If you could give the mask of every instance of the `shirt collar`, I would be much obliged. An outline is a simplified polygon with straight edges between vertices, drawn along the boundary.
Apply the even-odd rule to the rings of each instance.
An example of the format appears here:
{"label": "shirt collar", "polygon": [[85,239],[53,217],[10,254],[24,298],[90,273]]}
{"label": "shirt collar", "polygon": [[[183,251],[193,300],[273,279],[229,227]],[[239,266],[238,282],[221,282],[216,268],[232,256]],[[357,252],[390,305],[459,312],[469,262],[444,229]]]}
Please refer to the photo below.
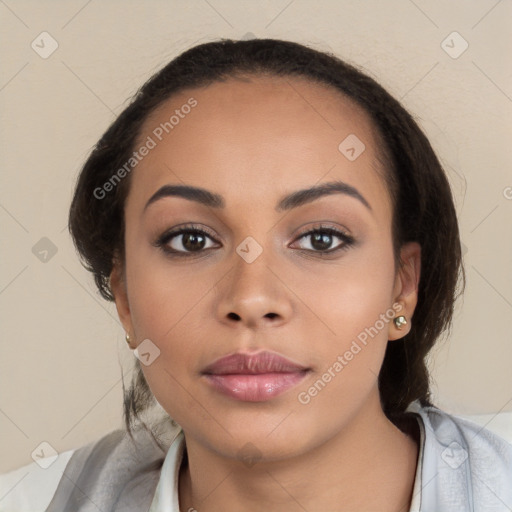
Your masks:
{"label": "shirt collar", "polygon": [[180,429],[170,446],[164,461],[161,471],[160,477],[149,512],[180,512],[179,503],[179,474],[185,447],[185,440],[183,430]]}
{"label": "shirt collar", "polygon": [[418,422],[420,431],[420,436],[418,458],[415,477],[413,489],[411,505],[409,511],[410,512],[421,512],[422,480],[422,472],[424,452],[425,438],[425,428],[421,417],[419,414],[415,416]]}
{"label": "shirt collar", "polygon": [[[185,448],[185,440],[183,430],[180,429],[170,446],[162,467],[161,474],[149,512],[180,512],[179,503],[179,474]],[[425,431],[422,419],[419,414],[415,414],[420,428],[420,443],[412,500],[409,512],[420,512],[421,502],[421,487],[422,478],[421,478],[425,439]],[[415,413],[416,408],[415,404],[407,410]]]}

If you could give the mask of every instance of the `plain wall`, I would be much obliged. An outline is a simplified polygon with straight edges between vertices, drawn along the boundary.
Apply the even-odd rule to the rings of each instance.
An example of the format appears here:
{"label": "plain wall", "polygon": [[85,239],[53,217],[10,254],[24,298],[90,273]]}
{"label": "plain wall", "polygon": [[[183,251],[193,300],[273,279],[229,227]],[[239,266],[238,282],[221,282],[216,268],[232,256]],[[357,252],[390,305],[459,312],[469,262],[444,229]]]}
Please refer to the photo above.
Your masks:
{"label": "plain wall", "polygon": [[[322,1],[288,0],[270,1],[202,0],[182,1],[12,1],[0,2],[2,56],[0,86],[1,125],[0,218],[1,227],[0,306],[1,315],[0,404],[0,472],[31,462],[31,453],[44,440],[60,451],[78,447],[122,425],[121,368],[129,381],[132,359],[113,305],[101,300],[90,275],[81,267],[67,231],[67,213],[76,176],[89,151],[138,87],[168,60],[197,43],[221,38],[269,37],[293,40],[337,55],[364,68],[408,108],[426,132],[446,168],[454,192],[464,246],[468,284],[465,298],[458,307],[452,333],[435,351],[431,360],[436,403],[451,413],[470,414],[512,411],[512,187],[512,80],[509,57],[512,52],[511,1]],[[32,40],[47,52],[51,41],[37,36],[45,30],[59,43],[56,52],[44,59],[31,48]],[[465,52],[453,59],[466,40],[469,46]],[[461,35],[449,37],[443,50],[442,43],[454,30]],[[48,249],[47,262],[40,260]]]}

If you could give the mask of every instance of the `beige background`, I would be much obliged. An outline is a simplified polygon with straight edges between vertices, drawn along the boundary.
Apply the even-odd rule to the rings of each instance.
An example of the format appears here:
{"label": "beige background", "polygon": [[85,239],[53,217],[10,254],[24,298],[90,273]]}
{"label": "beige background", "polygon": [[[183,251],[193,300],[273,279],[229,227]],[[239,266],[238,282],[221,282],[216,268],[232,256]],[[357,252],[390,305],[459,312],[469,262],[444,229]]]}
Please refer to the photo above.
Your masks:
{"label": "beige background", "polygon": [[[67,212],[76,176],[90,149],[137,88],[171,58],[194,44],[222,37],[271,37],[293,40],[327,50],[361,66],[391,91],[417,117],[445,165],[455,193],[464,245],[468,284],[465,302],[459,306],[453,332],[432,358],[437,403],[448,411],[461,414],[512,412],[512,221],[512,77],[508,58],[512,52],[511,5],[510,0],[452,1],[311,1],[301,0],[245,1],[225,0],[157,1],[52,1],[0,0],[2,58],[0,83],[1,123],[0,219],[1,227],[0,306],[1,316],[0,401],[0,472],[31,462],[31,454],[43,440],[59,451],[78,447],[121,425],[121,364],[128,373],[133,357],[126,347],[114,307],[100,298],[90,277],[80,265],[66,229]],[[45,60],[30,46],[44,30],[58,42],[58,49]],[[470,46],[457,58],[450,57],[440,43],[456,30]],[[43,263],[31,250],[45,236],[57,247],[57,253]],[[458,52],[464,41],[451,38],[446,43]]]}

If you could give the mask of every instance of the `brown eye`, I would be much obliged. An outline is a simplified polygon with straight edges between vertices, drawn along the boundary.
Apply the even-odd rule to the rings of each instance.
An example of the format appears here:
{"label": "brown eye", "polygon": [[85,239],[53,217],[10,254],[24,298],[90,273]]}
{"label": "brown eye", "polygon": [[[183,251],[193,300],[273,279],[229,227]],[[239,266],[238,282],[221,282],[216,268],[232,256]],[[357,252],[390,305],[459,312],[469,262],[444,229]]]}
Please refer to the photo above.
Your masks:
{"label": "brown eye", "polygon": [[[203,249],[206,243],[206,237],[200,233],[187,232],[181,234],[182,238],[181,241],[181,245],[188,251],[195,251]],[[172,247],[175,249],[177,247]]]}
{"label": "brown eye", "polygon": [[215,241],[212,236],[203,229],[193,228],[182,228],[172,231],[166,232],[158,239],[154,245],[160,248],[167,253],[180,256],[186,256],[189,254],[200,253],[215,246]]}
{"label": "brown eye", "polygon": [[316,250],[323,251],[328,250],[333,243],[333,235],[325,233],[315,233],[309,236],[311,237],[311,243],[312,247]]}
{"label": "brown eye", "polygon": [[[333,253],[342,249],[347,249],[356,242],[352,237],[338,230],[331,227],[326,228],[319,228],[311,230],[301,235],[298,240],[307,239],[310,243],[302,244],[300,248],[309,251],[321,253]],[[336,243],[336,239],[338,239],[339,243]],[[336,244],[333,249],[333,244]]]}

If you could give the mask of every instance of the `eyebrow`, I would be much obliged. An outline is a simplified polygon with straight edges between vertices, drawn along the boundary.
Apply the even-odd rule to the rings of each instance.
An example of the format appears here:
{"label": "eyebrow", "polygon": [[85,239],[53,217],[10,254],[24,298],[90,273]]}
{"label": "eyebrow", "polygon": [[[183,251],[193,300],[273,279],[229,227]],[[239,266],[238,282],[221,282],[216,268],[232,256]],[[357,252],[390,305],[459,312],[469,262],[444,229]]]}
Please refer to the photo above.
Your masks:
{"label": "eyebrow", "polygon": [[[285,196],[279,200],[276,206],[276,211],[283,211],[293,209],[315,200],[319,198],[337,193],[340,193],[356,199],[362,203],[367,209],[372,210],[371,206],[361,193],[354,187],[341,181],[334,181],[296,191]],[[224,209],[226,204],[222,196],[203,188],[184,185],[164,185],[154,193],[145,205],[144,210],[146,210],[150,205],[163,198],[170,197],[179,197],[202,204],[206,206],[218,209]]]}

